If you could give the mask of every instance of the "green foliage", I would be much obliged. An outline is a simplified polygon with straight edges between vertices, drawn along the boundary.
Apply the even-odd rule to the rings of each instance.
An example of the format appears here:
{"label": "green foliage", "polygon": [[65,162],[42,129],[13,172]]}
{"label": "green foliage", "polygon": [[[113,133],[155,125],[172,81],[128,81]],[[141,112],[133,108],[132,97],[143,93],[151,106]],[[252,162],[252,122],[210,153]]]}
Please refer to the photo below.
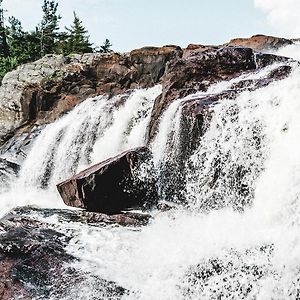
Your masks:
{"label": "green foliage", "polygon": [[112,45],[107,38],[101,47],[95,50],[89,40],[88,32],[75,12],[73,22],[70,27],[65,32],[59,31],[59,22],[61,17],[58,13],[58,5],[57,0],[43,0],[42,10],[43,14],[42,20],[34,30],[30,31],[24,31],[21,23],[16,17],[9,17],[7,26],[4,25],[4,20],[2,4],[2,0],[0,0],[0,81],[5,74],[23,63],[34,61],[42,57],[46,54],[63,54],[68,55],[74,53],[84,53],[96,51],[103,53],[110,53]]}
{"label": "green foliage", "polygon": [[0,76],[1,80],[7,72],[11,71],[19,65],[17,57],[0,57]]}
{"label": "green foliage", "polygon": [[99,52],[102,53],[110,53],[114,51],[111,49],[112,45],[109,40],[110,39],[105,39],[105,40],[102,46],[100,46],[100,48]]}
{"label": "green foliage", "polygon": [[87,35],[88,31],[86,30],[82,24],[82,22],[76,14],[74,11],[74,18],[73,23],[70,28],[65,27],[67,31],[66,35],[67,39],[64,46],[63,51],[65,54],[78,53],[80,54],[85,53],[93,52],[92,44],[89,41],[89,36]]}
{"label": "green foliage", "polygon": [[7,44],[6,35],[4,24],[4,20],[2,4],[2,0],[0,0],[0,57],[7,57],[9,54],[9,49]]}
{"label": "green foliage", "polygon": [[46,54],[55,53],[56,43],[58,42],[59,32],[58,34],[59,26],[59,21],[61,18],[61,16],[57,14],[58,4],[55,0],[44,0],[42,8],[43,12],[43,19],[38,27],[36,32],[40,42],[40,55],[41,57]]}

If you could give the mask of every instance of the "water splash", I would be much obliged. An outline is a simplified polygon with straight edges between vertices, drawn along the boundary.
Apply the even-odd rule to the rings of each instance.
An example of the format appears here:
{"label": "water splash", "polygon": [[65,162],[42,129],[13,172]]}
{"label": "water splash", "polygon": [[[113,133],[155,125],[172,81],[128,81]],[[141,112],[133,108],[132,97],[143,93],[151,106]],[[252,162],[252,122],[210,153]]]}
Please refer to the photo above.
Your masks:
{"label": "water splash", "polygon": [[105,96],[100,96],[86,100],[77,106],[70,112],[52,124],[45,127],[34,142],[27,157],[22,166],[18,180],[12,183],[10,191],[0,194],[1,200],[1,215],[16,206],[31,204],[37,204],[43,207],[63,207],[62,202],[55,188],[56,184],[66,179],[87,167],[99,161],[110,157],[122,151],[144,145],[146,130],[154,100],[162,90],[159,85],[149,89],[131,91],[130,93],[109,98]]}
{"label": "water splash", "polygon": [[[74,267],[112,281],[131,292],[122,299],[220,299],[224,298],[239,299],[298,299],[300,294],[300,248],[299,231],[300,159],[297,151],[300,138],[300,69],[296,68],[290,77],[255,91],[242,91],[235,100],[223,99],[212,106],[212,117],[196,149],[185,166],[183,194],[189,206],[168,212],[152,212],[154,218],[149,225],[140,229],[132,229],[114,226],[104,228],[75,223],[61,223],[53,217],[45,219],[63,233],[72,232],[73,236],[66,250],[80,259]],[[152,104],[161,87],[157,87],[147,91],[136,91],[115,112],[115,105],[123,99],[117,98],[113,100],[102,97],[84,102],[68,115],[46,129],[49,133],[39,136],[21,174],[21,179],[29,185],[42,185],[47,169],[55,169],[52,173],[46,176],[47,180],[55,182],[64,171],[64,164],[69,167],[69,174],[94,161],[142,141]],[[156,168],[160,169],[169,163],[169,157],[176,158],[178,151],[177,145],[181,142],[179,132],[182,113],[181,105],[186,101],[195,99],[205,93],[198,93],[173,103],[162,117],[158,134],[152,146]],[[269,73],[274,66],[262,70],[248,77],[244,75],[231,81],[219,83],[209,89],[209,94],[226,90],[239,81],[262,77]],[[84,298],[95,297],[92,285],[90,290],[85,290],[85,294],[78,294],[77,286],[70,297]],[[59,151],[65,151],[62,156],[74,159],[70,166],[59,158]],[[13,191],[11,200],[25,196]],[[86,139],[85,132],[96,133],[91,139]],[[74,147],[82,153],[78,156],[72,151]],[[36,195],[27,194],[26,198],[35,199]],[[43,198],[45,194],[39,194],[39,198]],[[95,109],[88,109],[85,105]]]}

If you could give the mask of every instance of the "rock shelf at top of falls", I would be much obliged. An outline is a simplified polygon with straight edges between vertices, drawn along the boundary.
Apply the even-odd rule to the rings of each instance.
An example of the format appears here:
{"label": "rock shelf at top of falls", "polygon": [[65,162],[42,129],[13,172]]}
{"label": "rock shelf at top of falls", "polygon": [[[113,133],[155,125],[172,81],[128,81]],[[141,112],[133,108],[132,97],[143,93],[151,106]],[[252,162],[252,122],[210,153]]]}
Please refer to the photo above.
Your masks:
{"label": "rock shelf at top of falls", "polygon": [[[0,220],[0,299],[88,299],[120,299],[185,299],[215,292],[212,298],[217,299],[225,294],[214,287],[210,291],[206,284],[221,276],[228,296],[238,286],[235,299],[247,299],[262,278],[279,275],[270,264],[275,246],[267,239],[243,250],[223,247],[228,252],[219,257],[197,256],[189,257],[188,265],[177,265],[172,253],[177,251],[180,258],[186,254],[185,242],[173,241],[166,247],[165,240],[192,237],[192,232],[184,231],[185,225],[176,221],[181,209],[189,214],[186,223],[193,219],[196,212],[200,214],[228,208],[238,213],[231,219],[236,220],[252,204],[256,179],[265,167],[267,135],[273,130],[263,131],[265,115],[249,116],[263,101],[254,101],[251,97],[256,91],[263,90],[287,79],[298,66],[298,62],[286,57],[270,53],[283,47],[295,45],[295,41],[260,35],[245,39],[236,39],[219,46],[190,45],[185,49],[172,45],[161,47],[147,47],[126,53],[72,55],[67,57],[51,55],[33,63],[24,65],[6,75],[0,88],[0,199],[14,209]],[[151,231],[160,221],[162,228],[162,241]],[[55,203],[64,204],[81,209],[58,209]],[[208,221],[208,232],[202,241],[197,234],[193,241],[201,240],[203,246],[211,228]],[[169,264],[166,268],[155,261],[163,257]],[[280,125],[279,132],[288,132],[288,122]],[[168,273],[170,265],[176,266],[179,275]],[[222,233],[224,225],[221,218],[215,228]],[[160,296],[154,298],[148,287],[158,290]],[[233,286],[228,287],[226,281],[236,276]],[[47,208],[26,205],[31,203],[46,204]],[[204,217],[194,226],[201,231]],[[274,97],[269,102],[276,107],[279,100]],[[139,269],[132,263],[136,256],[139,261]],[[159,273],[161,279],[153,285],[153,281]],[[134,278],[139,284],[132,284],[128,278]],[[233,135],[234,139],[230,146],[226,143]],[[175,293],[163,297],[168,289]],[[141,208],[144,212],[127,211]],[[63,201],[57,196],[56,185]],[[242,115],[246,107],[248,116]],[[156,223],[157,215],[163,217]],[[98,245],[98,240],[108,243]],[[120,262],[126,265],[118,269]],[[85,266],[78,267],[84,260]],[[250,261],[255,256],[258,261]]]}

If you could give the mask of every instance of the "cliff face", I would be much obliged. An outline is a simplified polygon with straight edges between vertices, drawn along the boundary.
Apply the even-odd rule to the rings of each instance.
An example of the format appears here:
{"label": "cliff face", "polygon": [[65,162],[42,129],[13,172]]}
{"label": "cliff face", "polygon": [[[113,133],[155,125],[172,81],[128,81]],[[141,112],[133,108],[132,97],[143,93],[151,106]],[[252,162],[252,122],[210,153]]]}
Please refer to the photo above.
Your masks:
{"label": "cliff face", "polygon": [[168,61],[181,55],[182,51],[178,46],[167,46],[159,48],[149,47],[140,49],[124,54],[95,54],[75,55],[71,57],[66,57],[59,55],[49,55],[33,63],[23,65],[5,76],[0,89],[0,144],[10,138],[18,129],[35,124],[49,123],[55,121],[59,116],[87,98],[105,93],[116,94],[130,89],[150,87],[158,83],[164,73],[165,67]]}
{"label": "cliff face", "polygon": [[284,60],[267,54],[258,56],[252,49],[260,50],[280,47],[294,43],[289,40],[259,35],[246,39],[235,39],[224,45],[218,46],[189,45],[185,50],[177,46],[149,47],[137,49],[125,54],[88,54],[66,57],[59,55],[49,55],[33,63],[22,65],[4,77],[0,91],[0,145],[8,141],[12,136],[31,131],[34,125],[39,125],[50,123],[82,101],[90,97],[102,94],[114,95],[131,89],[151,87],[156,84],[161,83],[163,87],[163,92],[156,101],[153,110],[149,131],[149,139],[152,139],[155,134],[160,116],[172,101],[197,91],[205,91],[210,84],[237,76],[242,72],[247,72],[271,63],[275,60]]}

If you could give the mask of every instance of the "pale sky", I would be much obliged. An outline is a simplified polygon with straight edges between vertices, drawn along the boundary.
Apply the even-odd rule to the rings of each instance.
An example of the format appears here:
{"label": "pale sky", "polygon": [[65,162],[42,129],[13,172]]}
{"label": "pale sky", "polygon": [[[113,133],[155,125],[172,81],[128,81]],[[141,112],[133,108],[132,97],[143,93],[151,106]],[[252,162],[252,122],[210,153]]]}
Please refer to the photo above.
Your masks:
{"label": "pale sky", "polygon": [[[58,0],[59,9],[62,19],[60,23],[61,27],[69,26],[73,19],[73,11],[76,11],[90,35],[91,42],[100,45],[106,37],[111,40],[114,50],[122,52],[149,45],[158,46],[169,44],[175,44],[184,47],[191,43],[214,44],[221,44],[235,37],[247,37],[257,33],[291,36],[300,36],[300,26],[299,22],[300,0],[172,0]],[[42,14],[41,7],[44,0],[4,0],[3,5],[6,10],[6,17],[13,15],[22,21],[23,27],[27,30],[32,29],[40,22]]]}

